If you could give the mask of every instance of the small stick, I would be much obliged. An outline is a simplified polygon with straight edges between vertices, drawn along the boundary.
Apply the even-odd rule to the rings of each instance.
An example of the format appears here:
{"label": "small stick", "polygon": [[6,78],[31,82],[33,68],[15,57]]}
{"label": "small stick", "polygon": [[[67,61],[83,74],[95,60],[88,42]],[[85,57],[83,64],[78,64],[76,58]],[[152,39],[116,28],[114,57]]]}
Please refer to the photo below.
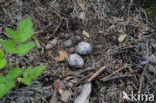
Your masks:
{"label": "small stick", "polygon": [[124,69],[128,67],[126,66],[123,67],[117,70],[111,74],[101,79],[102,80],[104,80],[110,77]]}
{"label": "small stick", "polygon": [[128,75],[126,74],[124,75],[114,76],[106,79],[102,81],[104,81],[105,82],[118,79],[123,78],[128,78],[132,77],[132,75]]}
{"label": "small stick", "polygon": [[101,67],[97,72],[95,72],[88,80],[88,82],[90,82],[102,73],[105,68],[106,70],[106,66]]}
{"label": "small stick", "polygon": [[82,78],[75,84],[73,85],[76,86],[81,82],[79,81],[81,81],[85,79],[90,77],[92,74],[90,74]]}
{"label": "small stick", "polygon": [[50,99],[49,103],[57,103],[57,96],[56,98],[57,93],[56,93],[59,88],[59,80],[56,80],[54,83],[54,88],[51,99]]}

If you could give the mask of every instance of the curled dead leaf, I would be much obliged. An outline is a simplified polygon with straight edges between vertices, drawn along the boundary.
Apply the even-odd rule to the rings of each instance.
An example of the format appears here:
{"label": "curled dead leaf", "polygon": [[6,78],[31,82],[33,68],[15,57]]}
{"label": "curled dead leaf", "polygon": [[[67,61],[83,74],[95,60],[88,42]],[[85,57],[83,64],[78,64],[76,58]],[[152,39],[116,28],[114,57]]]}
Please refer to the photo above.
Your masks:
{"label": "curled dead leaf", "polygon": [[68,55],[66,51],[64,50],[60,50],[59,53],[60,56],[55,59],[57,62],[64,61],[66,59],[68,59]]}
{"label": "curled dead leaf", "polygon": [[90,37],[89,33],[84,30],[83,30],[82,34],[86,37],[89,38]]}
{"label": "curled dead leaf", "polygon": [[118,40],[119,42],[123,42],[127,36],[127,34],[121,34],[118,38]]}
{"label": "curled dead leaf", "polygon": [[119,69],[119,65],[117,65],[116,64],[115,69]]}

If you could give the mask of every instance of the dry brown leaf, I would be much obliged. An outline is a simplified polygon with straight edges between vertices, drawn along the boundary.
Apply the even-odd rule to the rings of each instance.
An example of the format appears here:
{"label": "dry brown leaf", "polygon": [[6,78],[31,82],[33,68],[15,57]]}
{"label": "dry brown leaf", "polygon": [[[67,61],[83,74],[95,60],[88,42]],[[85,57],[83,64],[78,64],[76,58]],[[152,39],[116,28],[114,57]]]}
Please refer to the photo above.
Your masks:
{"label": "dry brown leaf", "polygon": [[86,37],[89,38],[90,37],[89,33],[84,30],[83,30],[82,34]]}
{"label": "dry brown leaf", "polygon": [[117,65],[116,64],[115,69],[119,69],[119,65]]}
{"label": "dry brown leaf", "polygon": [[84,4],[81,0],[77,0],[78,5],[83,9],[81,10],[85,10],[85,1]]}
{"label": "dry brown leaf", "polygon": [[63,61],[68,58],[68,55],[66,51],[64,50],[60,50],[59,53],[60,56],[55,59],[55,60],[59,62],[62,61]]}

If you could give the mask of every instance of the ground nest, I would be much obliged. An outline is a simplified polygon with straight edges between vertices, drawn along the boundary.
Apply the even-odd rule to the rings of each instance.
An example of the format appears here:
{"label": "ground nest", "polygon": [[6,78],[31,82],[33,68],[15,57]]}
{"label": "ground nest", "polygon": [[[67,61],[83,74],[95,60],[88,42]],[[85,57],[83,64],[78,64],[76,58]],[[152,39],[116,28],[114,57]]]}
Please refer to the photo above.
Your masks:
{"label": "ground nest", "polygon": [[[6,32],[3,29],[7,27],[15,29],[19,21],[28,16],[31,16],[33,23],[35,33],[32,39],[36,44],[37,46],[25,56],[18,56],[14,54],[7,54],[5,58],[15,66],[18,67],[25,68],[29,66],[46,65],[47,67],[45,71],[41,74],[37,80],[34,80],[30,86],[26,86],[17,82],[17,86],[1,99],[0,98],[0,103],[47,103],[54,97],[58,103],[72,103],[80,93],[80,89],[83,84],[87,83],[91,76],[104,67],[106,68],[90,81],[92,85],[90,97],[89,99],[90,103],[126,103],[127,101],[123,99],[123,94],[125,93],[129,95],[132,91],[136,94],[138,93],[147,94],[153,94],[156,96],[156,55],[156,25],[154,25],[154,19],[150,18],[150,14],[137,3],[132,0],[80,0],[8,0],[0,0],[0,40],[8,39]],[[55,60],[59,55],[59,50],[64,50],[68,54],[75,53],[75,46],[81,41],[87,41],[93,46],[91,55],[83,56],[85,64],[83,68],[77,69],[70,66],[66,60],[59,62]],[[55,96],[53,94],[55,91],[54,86],[58,80],[59,88]],[[7,66],[6,69],[0,72],[0,73],[8,71]],[[127,103],[133,102],[131,100]],[[84,30],[87,33],[83,33]]]}

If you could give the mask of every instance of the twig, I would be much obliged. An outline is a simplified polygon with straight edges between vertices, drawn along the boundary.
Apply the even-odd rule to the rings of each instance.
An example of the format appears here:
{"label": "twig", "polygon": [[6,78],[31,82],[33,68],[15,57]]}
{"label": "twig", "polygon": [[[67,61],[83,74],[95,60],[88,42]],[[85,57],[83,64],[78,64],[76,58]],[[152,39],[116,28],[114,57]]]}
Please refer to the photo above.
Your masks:
{"label": "twig", "polygon": [[0,2],[0,7],[5,7],[10,5],[14,3],[16,0],[11,0],[13,1],[7,2],[5,4],[5,0],[4,1],[4,5],[3,3],[2,6]]}
{"label": "twig", "polygon": [[141,77],[139,81],[140,82],[139,87],[138,94],[142,93],[141,92],[142,87],[144,79],[144,76],[146,72],[147,68],[147,66],[146,66],[141,75]]}
{"label": "twig", "polygon": [[111,77],[104,80],[103,81],[105,82],[118,79],[123,78],[128,78],[132,77],[132,75],[128,75],[127,74],[123,75],[120,75]]}
{"label": "twig", "polygon": [[106,69],[106,66],[104,66],[101,68],[88,79],[88,82],[90,82],[103,72],[104,69]]}
{"label": "twig", "polygon": [[129,71],[130,71],[134,78],[134,82],[135,81],[137,85],[138,83],[139,85],[138,80],[135,74],[134,73],[133,69],[129,67],[128,66]]}
{"label": "twig", "polygon": [[56,27],[52,35],[54,35],[57,31],[62,23],[63,19],[61,18],[60,22]]}
{"label": "twig", "polygon": [[52,95],[52,96],[49,103],[57,103],[57,97],[56,99],[57,91],[59,88],[59,80],[56,80],[54,83],[54,89]]}
{"label": "twig", "polygon": [[125,66],[117,70],[111,74],[101,79],[102,81],[103,79],[103,81],[107,79],[115,74],[116,74],[122,70],[128,67],[129,66]]}
{"label": "twig", "polygon": [[76,86],[81,82],[79,81],[81,81],[91,76],[93,74],[90,74],[82,78],[75,84],[73,85]]}
{"label": "twig", "polygon": [[[98,103],[101,103],[101,88],[100,88],[100,85],[98,85]],[[99,84],[99,83],[98,83]]]}

